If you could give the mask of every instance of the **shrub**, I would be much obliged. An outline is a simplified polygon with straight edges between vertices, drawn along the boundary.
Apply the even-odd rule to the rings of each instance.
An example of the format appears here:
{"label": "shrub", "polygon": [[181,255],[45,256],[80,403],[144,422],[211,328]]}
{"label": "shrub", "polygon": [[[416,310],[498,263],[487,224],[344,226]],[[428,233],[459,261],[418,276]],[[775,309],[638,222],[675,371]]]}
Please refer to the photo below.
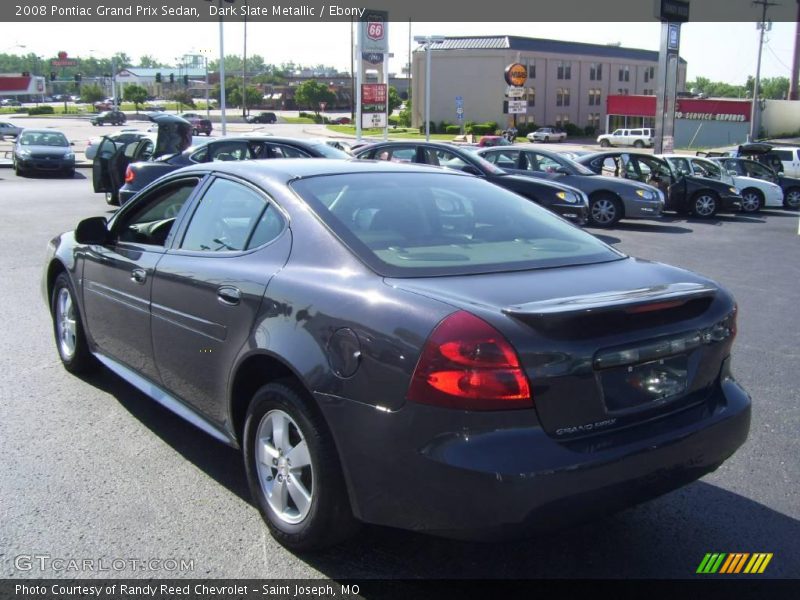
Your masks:
{"label": "shrub", "polygon": [[563,125],[563,130],[567,133],[568,137],[578,137],[583,135],[583,129],[576,125],[572,123],[567,123]]}
{"label": "shrub", "polygon": [[393,127],[396,127],[400,125],[398,116],[389,116],[388,119],[388,124]]}
{"label": "shrub", "polygon": [[31,107],[26,110],[29,115],[35,115],[54,114],[54,108],[49,105],[42,105],[44,106]]}
{"label": "shrub", "polygon": [[589,125],[584,128],[584,135],[594,137],[596,134],[596,127]]}
{"label": "shrub", "polygon": [[484,122],[486,123],[474,124],[471,127],[471,129],[467,130],[467,133],[471,133],[475,135],[495,135],[499,125],[495,122]]}
{"label": "shrub", "polygon": [[458,125],[447,125],[445,128],[445,132],[446,134],[450,134],[457,135],[461,133],[461,127]]}
{"label": "shrub", "polygon": [[530,133],[534,131],[540,127],[532,122],[527,123],[522,123],[517,125],[518,137],[526,137]]}

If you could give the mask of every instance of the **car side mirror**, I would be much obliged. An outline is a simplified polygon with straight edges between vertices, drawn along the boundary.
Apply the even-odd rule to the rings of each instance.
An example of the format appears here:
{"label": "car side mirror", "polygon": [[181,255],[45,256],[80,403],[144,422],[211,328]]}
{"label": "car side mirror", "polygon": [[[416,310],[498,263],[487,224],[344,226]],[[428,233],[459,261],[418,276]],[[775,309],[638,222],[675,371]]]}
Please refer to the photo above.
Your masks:
{"label": "car side mirror", "polygon": [[71,143],[70,141],[70,146],[75,146],[75,142],[73,140]]}
{"label": "car side mirror", "polygon": [[728,170],[727,173],[732,176],[736,176],[738,173],[734,170]]}
{"label": "car side mirror", "polygon": [[94,245],[102,245],[108,242],[110,238],[110,233],[107,226],[107,221],[105,217],[90,217],[79,222],[74,234],[75,239],[79,244]]}

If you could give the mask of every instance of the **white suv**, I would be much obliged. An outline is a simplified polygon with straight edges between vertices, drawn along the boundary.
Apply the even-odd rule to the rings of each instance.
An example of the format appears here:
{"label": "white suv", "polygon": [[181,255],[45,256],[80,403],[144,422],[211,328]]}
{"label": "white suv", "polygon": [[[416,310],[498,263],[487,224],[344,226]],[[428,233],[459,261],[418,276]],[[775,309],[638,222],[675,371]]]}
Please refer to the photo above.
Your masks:
{"label": "white suv", "polygon": [[597,142],[601,147],[620,146],[631,146],[639,148],[646,147],[652,147],[654,143],[653,136],[653,129],[649,128],[639,128],[637,129],[618,129],[610,134],[605,134],[601,135],[597,138]]}

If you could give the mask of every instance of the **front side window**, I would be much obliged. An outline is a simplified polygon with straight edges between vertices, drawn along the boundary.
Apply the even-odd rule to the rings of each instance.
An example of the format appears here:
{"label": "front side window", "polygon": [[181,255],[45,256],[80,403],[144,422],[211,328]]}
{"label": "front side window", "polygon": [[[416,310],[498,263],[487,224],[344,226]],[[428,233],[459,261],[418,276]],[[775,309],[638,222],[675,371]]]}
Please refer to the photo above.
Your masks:
{"label": "front side window", "polygon": [[113,224],[112,229],[118,241],[163,247],[174,225],[176,218],[198,184],[200,180],[196,178],[191,178],[162,186],[152,191],[145,196],[137,198],[135,202],[121,214],[119,220]]}
{"label": "front side window", "polygon": [[427,173],[369,173],[311,177],[297,180],[290,185],[355,255],[379,274],[402,277],[451,274],[468,274],[603,262],[617,259],[623,256],[590,235],[564,222],[545,209],[513,193],[485,181],[437,172]]}
{"label": "front side window", "polygon": [[242,251],[249,247],[248,243],[268,204],[267,197],[242,184],[225,179],[217,179],[208,188],[192,216],[180,247],[184,250],[210,252]]}

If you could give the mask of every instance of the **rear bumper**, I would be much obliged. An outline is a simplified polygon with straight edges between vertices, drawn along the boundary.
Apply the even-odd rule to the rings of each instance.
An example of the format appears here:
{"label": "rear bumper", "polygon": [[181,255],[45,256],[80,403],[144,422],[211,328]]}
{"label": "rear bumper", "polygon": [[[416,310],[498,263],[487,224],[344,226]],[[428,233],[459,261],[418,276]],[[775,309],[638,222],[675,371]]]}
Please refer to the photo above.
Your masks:
{"label": "rear bumper", "polygon": [[732,378],[723,379],[706,403],[645,425],[570,442],[556,441],[538,428],[534,410],[480,414],[444,410],[408,403],[398,412],[388,413],[339,399],[320,397],[320,404],[334,434],[342,461],[355,514],[364,521],[464,539],[500,539],[562,527],[606,512],[624,508],[673,490],[714,470],[747,440],[750,422],[750,397]]}

